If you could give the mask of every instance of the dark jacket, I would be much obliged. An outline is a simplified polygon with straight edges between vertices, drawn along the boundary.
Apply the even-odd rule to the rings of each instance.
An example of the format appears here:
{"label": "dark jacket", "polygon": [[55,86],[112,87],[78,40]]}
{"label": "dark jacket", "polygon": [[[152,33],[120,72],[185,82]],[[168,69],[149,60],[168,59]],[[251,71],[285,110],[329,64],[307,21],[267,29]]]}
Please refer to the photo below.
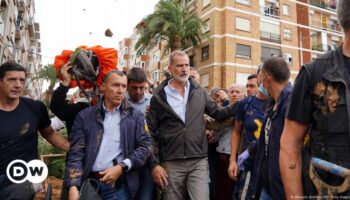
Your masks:
{"label": "dark jacket", "polygon": [[207,157],[208,145],[205,129],[204,113],[205,113],[217,120],[224,120],[234,116],[235,106],[222,108],[217,107],[216,103],[209,97],[204,88],[200,86],[190,78],[189,80],[190,86],[186,114],[186,122],[184,123],[167,102],[166,95],[164,88],[168,85],[168,80],[163,81],[159,87],[154,90],[150,105],[150,111],[147,116],[147,122],[152,138],[153,147],[156,149],[153,156],[153,165],[166,160]]}
{"label": "dark jacket", "polygon": [[[273,111],[273,106],[269,106],[269,110],[267,111],[263,125],[261,130],[261,134],[259,138],[256,143],[252,143],[249,148],[249,153],[255,157],[254,163],[254,167],[252,171],[253,175],[252,176],[248,194],[248,199],[259,199],[261,191],[263,186],[262,184],[263,162],[267,163],[268,169],[267,168],[268,173],[264,175],[268,178],[269,188],[272,199],[280,200],[285,199],[285,194],[280,172],[279,167],[280,140],[283,130],[288,100],[292,90],[290,82],[281,92],[277,102],[277,110]],[[266,146],[265,141],[266,131],[265,133],[266,121],[269,117],[271,121],[270,130],[270,135],[268,141],[268,153],[265,157],[265,150]],[[254,144],[256,149],[257,150],[252,151]]]}
{"label": "dark jacket", "polygon": [[[98,105],[85,109],[78,114],[72,128],[72,134],[70,134],[69,139],[71,145],[66,165],[66,180],[67,186],[80,186],[83,181],[87,178],[90,173],[100,147],[103,135],[103,122],[105,113],[102,105],[103,101],[100,101]],[[128,187],[132,197],[134,197],[139,187],[139,168],[144,165],[147,159],[150,154],[149,149],[151,143],[150,136],[144,132],[144,116],[140,111],[135,110],[125,99],[121,106],[120,137],[120,147],[125,158],[130,158],[132,165],[132,169],[126,173],[126,176]]]}
{"label": "dark jacket", "polygon": [[[344,167],[350,169],[350,107],[350,79],[348,71],[344,63],[344,58],[341,45],[336,50],[327,52],[309,64],[303,66],[303,70],[307,73],[308,80],[307,81],[308,87],[302,88],[309,92],[305,98],[300,95],[292,95],[291,104],[291,108],[295,102],[301,101],[297,98],[303,98],[302,101],[306,102],[312,108],[309,115],[307,123],[311,124],[309,145],[304,149],[303,166],[303,175],[304,193],[307,195],[312,194],[316,194],[316,190],[309,190],[313,186],[305,187],[306,183],[312,185],[309,178],[309,161],[312,157],[316,157]],[[338,185],[335,178],[328,178],[328,183]],[[304,91],[296,91],[296,93],[304,94]],[[303,112],[301,108],[299,112]]]}
{"label": "dark jacket", "polygon": [[[318,157],[350,169],[350,136],[349,132],[350,122],[350,79],[349,74],[344,63],[344,59],[341,46],[337,50],[329,52],[305,67],[305,69],[309,74],[312,85],[312,95],[310,100],[314,109],[312,115],[313,119],[310,121],[313,123],[310,135],[312,139],[311,148],[311,154]],[[329,104],[333,94],[339,98],[334,102],[335,109],[331,111]],[[317,91],[317,84],[325,86],[326,89],[322,91]],[[334,87],[334,92],[329,89]]]}
{"label": "dark jacket", "polygon": [[81,102],[75,104],[66,102],[66,98],[69,87],[63,86],[65,85],[60,84],[58,88],[54,91],[51,99],[50,108],[53,113],[61,120],[66,122],[66,126],[68,134],[70,133],[76,116],[80,111],[90,106],[88,105],[90,104]]}

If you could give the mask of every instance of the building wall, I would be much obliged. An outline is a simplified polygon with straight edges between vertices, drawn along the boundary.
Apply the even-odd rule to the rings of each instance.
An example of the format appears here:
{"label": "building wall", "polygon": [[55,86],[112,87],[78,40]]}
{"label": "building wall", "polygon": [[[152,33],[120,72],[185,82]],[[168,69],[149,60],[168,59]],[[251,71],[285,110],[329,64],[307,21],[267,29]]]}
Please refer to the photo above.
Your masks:
{"label": "building wall", "polygon": [[[245,79],[248,75],[256,72],[257,66],[263,62],[263,60],[271,56],[280,56],[284,58],[290,66],[291,72],[291,82],[295,79],[301,66],[324,52],[329,48],[340,44],[342,40],[342,33],[339,27],[334,20],[336,17],[335,11],[330,4],[329,6],[325,0],[209,0],[179,0],[179,2],[187,6],[191,12],[196,13],[202,20],[208,24],[208,28],[205,32],[209,35],[210,39],[203,39],[201,43],[198,47],[190,47],[184,50],[193,59],[194,67],[196,67],[201,75],[201,84],[205,87],[209,89],[214,86],[227,87],[233,83],[238,82],[245,85]],[[160,75],[160,81],[165,76],[161,76],[167,68],[167,63],[168,56],[166,55],[161,57],[160,68],[156,69],[151,65],[149,69],[151,72],[157,70]],[[250,46],[250,56],[240,54],[238,48],[242,48],[241,44],[245,48]],[[250,26],[242,26],[242,20],[249,21]],[[208,56],[202,56],[204,50],[209,49]],[[153,50],[144,53],[150,56],[155,53]],[[279,52],[275,50],[279,48]]]}
{"label": "building wall", "polygon": [[0,63],[3,63],[9,60],[13,60],[20,64],[28,70],[26,74],[27,78],[25,86],[24,95],[32,98],[39,99],[41,96],[42,81],[32,79],[41,68],[41,45],[39,41],[40,39],[40,25],[35,22],[35,7],[34,0],[1,0],[1,20],[4,26],[0,26],[0,40],[1,44],[0,51]]}

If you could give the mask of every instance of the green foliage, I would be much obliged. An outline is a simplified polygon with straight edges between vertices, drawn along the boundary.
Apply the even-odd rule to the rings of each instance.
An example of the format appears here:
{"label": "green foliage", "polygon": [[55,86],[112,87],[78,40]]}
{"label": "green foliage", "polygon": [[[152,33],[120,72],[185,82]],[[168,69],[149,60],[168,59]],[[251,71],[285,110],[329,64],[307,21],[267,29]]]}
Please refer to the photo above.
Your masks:
{"label": "green foliage", "polygon": [[152,48],[157,45],[161,41],[166,41],[167,43],[164,49],[163,53],[169,50],[173,51],[177,49],[184,49],[190,45],[197,46],[200,44],[202,36],[203,37],[209,38],[205,33],[201,33],[205,24],[198,16],[196,13],[189,13],[188,8],[174,0],[160,0],[158,9],[154,13],[149,15],[143,20],[144,26],[141,30],[141,35],[138,41],[135,46],[138,55],[141,55],[144,51]]}
{"label": "green foliage", "polygon": [[[63,178],[64,174],[65,165],[65,161],[66,157],[65,156],[63,157],[56,157],[48,159],[47,162],[49,172],[49,176],[54,176],[58,178]],[[64,154],[64,151],[57,148],[53,146],[49,143],[41,136],[39,136],[38,145],[38,150],[40,155],[60,154]],[[67,131],[68,130],[64,129],[60,131],[60,134],[67,137]]]}
{"label": "green foliage", "polygon": [[66,157],[60,157],[58,158],[50,159],[48,165],[49,172],[49,176],[55,176],[57,178],[63,179],[64,177],[65,163]]}
{"label": "green foliage", "polygon": [[49,91],[53,91],[53,89],[55,85],[58,80],[56,70],[53,65],[49,65],[51,64],[44,66],[37,74],[33,79],[42,79],[48,81],[49,81],[50,85],[49,86]]}

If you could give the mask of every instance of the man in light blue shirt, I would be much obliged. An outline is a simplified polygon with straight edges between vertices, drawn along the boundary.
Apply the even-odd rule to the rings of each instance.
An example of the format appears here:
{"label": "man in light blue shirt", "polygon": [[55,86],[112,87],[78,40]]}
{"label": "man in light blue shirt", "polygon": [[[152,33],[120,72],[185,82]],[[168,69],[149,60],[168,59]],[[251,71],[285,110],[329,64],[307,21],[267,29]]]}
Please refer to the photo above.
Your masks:
{"label": "man in light blue shirt", "polygon": [[66,184],[69,188],[69,199],[78,199],[79,193],[78,189],[82,186],[83,182],[89,178],[97,179],[99,183],[99,193],[103,199],[114,199],[123,200],[134,199],[138,193],[140,172],[140,168],[145,164],[150,153],[150,135],[145,133],[144,116],[141,112],[133,108],[128,101],[124,99],[127,87],[127,78],[122,71],[110,71],[103,80],[104,97],[96,106],[90,107],[80,112],[76,117],[69,139],[72,145],[69,152],[66,167],[66,172],[67,176],[65,180]]}
{"label": "man in light blue shirt", "polygon": [[[134,109],[140,111],[145,115],[147,107],[149,107],[152,95],[148,93],[145,93],[145,91],[147,80],[147,76],[143,68],[138,67],[134,67],[129,69],[127,73],[128,85],[127,89],[128,91],[125,97]],[[152,200],[153,194],[153,182],[152,177],[150,171],[150,164],[148,161],[140,170],[140,186],[137,197],[138,200]],[[146,132],[147,131],[146,126],[145,125]]]}

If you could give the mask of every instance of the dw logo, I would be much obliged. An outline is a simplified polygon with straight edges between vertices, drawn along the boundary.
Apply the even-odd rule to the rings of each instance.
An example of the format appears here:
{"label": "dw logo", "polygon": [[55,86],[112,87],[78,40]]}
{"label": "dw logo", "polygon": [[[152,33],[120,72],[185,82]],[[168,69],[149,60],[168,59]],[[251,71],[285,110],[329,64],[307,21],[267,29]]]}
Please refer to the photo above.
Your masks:
{"label": "dw logo", "polygon": [[6,170],[7,176],[12,183],[17,183],[17,184],[25,182],[27,180],[32,183],[40,183],[44,181],[48,175],[48,169],[46,165],[43,161],[39,160],[33,160],[28,163],[22,160],[17,159],[19,160],[14,160],[8,165]]}

